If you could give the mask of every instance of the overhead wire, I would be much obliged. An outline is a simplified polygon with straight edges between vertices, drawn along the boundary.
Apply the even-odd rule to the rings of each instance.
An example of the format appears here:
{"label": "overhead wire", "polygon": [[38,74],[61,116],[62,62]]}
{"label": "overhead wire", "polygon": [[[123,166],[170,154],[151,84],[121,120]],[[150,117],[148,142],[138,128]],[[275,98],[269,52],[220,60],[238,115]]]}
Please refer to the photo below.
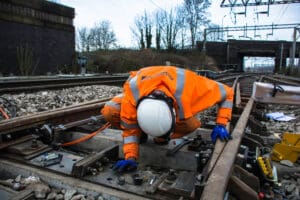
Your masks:
{"label": "overhead wire", "polygon": [[284,10],[281,15],[277,18],[276,22],[279,23],[280,21],[281,20],[282,20],[283,15],[284,15],[288,8],[290,4],[286,4],[286,6]]}
{"label": "overhead wire", "polygon": [[164,11],[166,10],[162,8],[156,4],[153,0],[149,0],[150,2],[158,8]]}

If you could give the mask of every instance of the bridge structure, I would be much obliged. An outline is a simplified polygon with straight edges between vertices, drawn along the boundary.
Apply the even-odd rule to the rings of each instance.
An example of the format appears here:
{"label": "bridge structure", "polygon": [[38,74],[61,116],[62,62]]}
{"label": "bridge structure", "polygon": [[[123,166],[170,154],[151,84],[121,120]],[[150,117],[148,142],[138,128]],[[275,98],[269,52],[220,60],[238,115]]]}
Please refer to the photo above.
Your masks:
{"label": "bridge structure", "polygon": [[0,74],[5,75],[15,74],[22,75],[38,75],[56,71],[61,67],[70,67],[75,59],[75,29],[73,25],[73,20],[75,16],[74,8],[72,8],[43,0],[0,0],[0,25],[1,29],[0,34]]}
{"label": "bridge structure", "polygon": [[300,48],[300,42],[296,42],[296,44],[293,48],[293,42],[285,41],[276,41],[254,40],[229,40],[226,42],[213,42],[205,41],[205,47],[203,50],[203,41],[197,41],[197,48],[208,56],[212,57],[216,61],[218,66],[229,66],[234,68],[239,71],[244,71],[246,67],[242,64],[245,57],[270,57],[274,58],[274,62],[275,64],[274,69],[274,73],[285,71],[289,63],[287,63],[287,58],[290,58],[293,51],[295,48],[295,58],[299,58]]}

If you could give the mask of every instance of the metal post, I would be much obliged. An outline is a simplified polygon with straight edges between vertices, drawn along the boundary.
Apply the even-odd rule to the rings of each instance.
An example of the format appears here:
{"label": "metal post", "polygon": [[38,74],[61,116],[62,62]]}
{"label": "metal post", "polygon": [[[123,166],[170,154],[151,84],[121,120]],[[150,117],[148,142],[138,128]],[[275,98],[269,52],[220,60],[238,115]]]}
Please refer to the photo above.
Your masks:
{"label": "metal post", "polygon": [[280,60],[279,67],[279,71],[282,72],[283,68],[282,70],[283,65],[282,67],[283,57],[283,43],[281,43],[280,48]]}
{"label": "metal post", "polygon": [[300,51],[299,49],[298,62],[298,70],[300,70]]}
{"label": "metal post", "polygon": [[222,19],[222,40],[224,40],[224,30],[223,32],[224,28],[224,22],[223,24],[224,20],[224,18],[228,15],[225,14]]}
{"label": "metal post", "polygon": [[229,64],[230,54],[230,45],[227,39],[227,51],[226,64]]}
{"label": "metal post", "polygon": [[[300,51],[299,49],[298,62],[298,70],[300,70]],[[300,36],[300,27],[298,27],[297,30]],[[297,34],[297,33],[296,32],[296,34]],[[297,39],[297,38],[296,37],[296,39]]]}
{"label": "metal post", "polygon": [[207,33],[207,28],[205,28],[204,31],[204,35],[203,46],[202,50],[205,54],[206,50],[206,39],[207,35],[206,37]]}
{"label": "metal post", "polygon": [[295,64],[294,62],[295,58],[296,46],[296,33],[297,29],[295,26],[293,34],[293,41],[291,53],[290,58],[290,67],[294,68]]}

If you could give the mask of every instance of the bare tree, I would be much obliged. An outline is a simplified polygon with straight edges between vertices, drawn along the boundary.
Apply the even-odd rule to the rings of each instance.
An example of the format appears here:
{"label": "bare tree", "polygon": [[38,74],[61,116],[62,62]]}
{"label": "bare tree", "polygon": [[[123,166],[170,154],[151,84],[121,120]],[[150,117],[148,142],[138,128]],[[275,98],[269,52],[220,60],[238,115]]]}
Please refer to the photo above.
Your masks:
{"label": "bare tree", "polygon": [[146,48],[151,48],[152,44],[152,33],[153,21],[151,18],[150,14],[148,14],[145,10],[144,15],[139,15],[135,17],[134,25],[135,26],[131,28],[131,30],[136,41],[138,41],[138,44],[139,48],[143,49]]}
{"label": "bare tree", "polygon": [[108,49],[114,45],[115,45],[116,39],[115,33],[112,31],[111,24],[110,22],[105,20],[101,22],[100,27],[102,39],[102,45],[103,49],[107,50]]}
{"label": "bare tree", "polygon": [[146,48],[151,48],[152,42],[152,25],[153,23],[151,18],[149,14],[146,13],[146,10],[144,13],[144,22],[145,34],[146,44]]}
{"label": "bare tree", "polygon": [[162,37],[162,24],[163,26],[162,20],[164,17],[164,11],[160,10],[157,10],[154,15],[155,15],[155,23],[154,21],[155,27],[155,39],[156,49],[159,50],[161,49]]}
{"label": "bare tree", "polygon": [[197,39],[197,35],[199,37],[200,30],[200,26],[205,26],[210,23],[209,22],[207,10],[210,7],[211,3],[209,0],[184,0],[184,6],[185,10],[186,22],[189,28],[191,39],[191,46],[194,47]]}
{"label": "bare tree", "polygon": [[135,16],[134,27],[131,27],[131,30],[134,40],[137,41],[138,46],[140,49],[144,49],[145,47],[144,37],[143,28],[142,22],[139,16],[137,16],[136,18]]}
{"label": "bare tree", "polygon": [[102,49],[107,50],[116,45],[116,37],[114,32],[111,27],[111,23],[107,20],[96,22],[93,28],[89,29],[85,27],[79,29],[78,32],[78,41],[81,51],[86,51]]}
{"label": "bare tree", "polygon": [[186,43],[188,42],[187,35],[187,31],[185,27],[182,27],[179,32],[180,38],[180,48],[183,49],[187,47]]}
{"label": "bare tree", "polygon": [[88,35],[89,37],[88,29],[85,27],[81,27],[83,28],[79,28],[78,32],[78,36],[79,42],[78,40],[79,50],[81,50],[83,53],[83,51],[87,51],[88,41]]}
{"label": "bare tree", "polygon": [[113,31],[111,27],[111,23],[109,21],[105,20],[104,20],[95,24],[95,25],[90,31],[88,39],[89,45],[95,49],[102,49],[106,50],[110,48],[115,45],[116,39],[115,33]]}
{"label": "bare tree", "polygon": [[168,11],[163,11],[160,16],[160,19],[158,20],[160,24],[159,26],[161,27],[162,33],[161,37],[165,47],[169,50],[176,48],[178,45],[178,35],[179,31],[183,28],[184,20],[183,16],[182,15],[179,11],[179,7],[176,8],[171,10],[167,12]]}

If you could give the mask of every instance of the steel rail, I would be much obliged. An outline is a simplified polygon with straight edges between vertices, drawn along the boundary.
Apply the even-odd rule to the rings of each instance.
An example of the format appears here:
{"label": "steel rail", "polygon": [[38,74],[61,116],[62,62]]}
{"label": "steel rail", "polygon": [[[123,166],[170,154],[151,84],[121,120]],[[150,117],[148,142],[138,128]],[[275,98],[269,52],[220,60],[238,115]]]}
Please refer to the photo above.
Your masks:
{"label": "steel rail", "polygon": [[292,77],[278,74],[277,75],[273,75],[274,78],[277,78],[286,80],[294,82],[300,83],[300,78],[298,77]]}
{"label": "steel rail", "polygon": [[121,85],[127,80],[128,76],[123,75],[125,76],[111,76],[97,77],[63,78],[46,79],[20,80],[14,80],[0,81],[0,94],[3,93],[22,92],[26,91],[30,91],[46,89],[54,89],[70,87],[78,86],[95,85],[105,84],[108,85]]}
{"label": "steel rail", "polygon": [[28,177],[34,175],[39,177],[40,179],[45,181],[54,187],[67,189],[70,188],[78,188],[79,193],[80,192],[94,194],[96,193],[101,194],[105,194],[108,196],[112,197],[108,199],[119,199],[142,200],[151,200],[151,199],[140,195],[116,189],[112,187],[108,187],[103,185],[94,183],[81,179],[76,178],[66,175],[59,174],[54,172],[50,170],[44,169],[30,165],[13,161],[1,157],[0,162],[0,169],[2,173],[13,174],[20,174],[24,177]]}
{"label": "steel rail", "polygon": [[275,78],[270,76],[264,76],[264,79],[266,79],[270,81],[270,82],[274,82],[288,85],[296,86],[300,86],[300,84],[299,79],[297,83],[295,80],[284,80],[278,77],[279,78]]}
{"label": "steel rail", "polygon": [[[244,135],[244,131],[254,103],[254,99],[250,98],[239,119],[231,134],[234,139],[226,143],[216,143],[212,158],[215,156],[214,160],[212,159],[213,162],[210,163],[210,168],[209,176],[201,196],[201,200],[211,200],[209,199],[219,200],[224,199],[224,194],[225,194],[228,182],[231,175],[231,171],[243,136]],[[243,77],[238,77],[235,81],[234,86],[238,86],[238,79]],[[263,80],[264,76],[262,76],[259,81]]]}
{"label": "steel rail", "polygon": [[227,184],[231,175],[231,171],[242,139],[247,122],[253,106],[254,100],[251,98],[248,102],[231,135],[233,138],[233,140],[228,142],[225,146],[223,150],[221,155],[217,161],[216,164],[211,173],[201,196],[201,200],[212,200],[210,199],[219,200],[223,200],[227,188]]}
{"label": "steel rail", "polygon": [[231,75],[230,75],[226,77],[221,77],[216,79],[216,81],[223,82],[232,81],[230,80],[234,80],[238,77],[237,76],[241,78],[244,78],[254,76],[260,76],[260,74],[252,73],[247,73],[247,74]]}
{"label": "steel rail", "polygon": [[[217,161],[222,153],[226,143],[222,142],[219,140],[218,139],[215,145],[214,150],[211,157],[208,168],[208,175],[210,175],[217,162]],[[233,87],[235,90],[238,83],[238,79],[241,77],[239,76],[235,78],[232,88]],[[225,128],[228,130],[230,130],[230,124],[227,124],[229,125]]]}
{"label": "steel rail", "polygon": [[99,115],[100,109],[104,106],[105,102],[112,98],[106,98],[104,99],[96,100],[67,107],[38,113],[30,115],[13,118],[8,120],[4,120],[0,122],[0,135],[18,131],[22,130],[47,123],[53,123],[57,124],[61,123],[63,124],[85,119],[91,116]]}

